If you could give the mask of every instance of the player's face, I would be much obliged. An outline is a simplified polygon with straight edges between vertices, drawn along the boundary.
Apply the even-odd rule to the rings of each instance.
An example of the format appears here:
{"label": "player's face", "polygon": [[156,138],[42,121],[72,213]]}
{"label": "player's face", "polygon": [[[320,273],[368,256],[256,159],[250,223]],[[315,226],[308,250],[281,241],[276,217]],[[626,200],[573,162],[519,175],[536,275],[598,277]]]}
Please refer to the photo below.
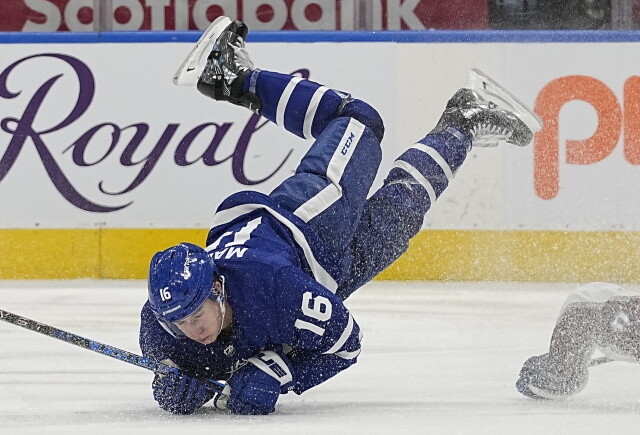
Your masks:
{"label": "player's face", "polygon": [[202,306],[191,315],[184,318],[174,324],[189,338],[202,344],[209,344],[214,342],[217,338],[222,326],[223,318],[222,311],[220,305],[208,298]]}

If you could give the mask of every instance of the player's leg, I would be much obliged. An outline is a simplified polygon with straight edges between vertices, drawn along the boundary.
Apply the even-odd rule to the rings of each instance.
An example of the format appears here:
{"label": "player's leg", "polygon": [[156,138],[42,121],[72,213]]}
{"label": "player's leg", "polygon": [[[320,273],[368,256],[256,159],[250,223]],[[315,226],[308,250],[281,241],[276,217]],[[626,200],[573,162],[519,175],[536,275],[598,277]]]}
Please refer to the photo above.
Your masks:
{"label": "player's leg", "polygon": [[450,99],[444,112],[436,127],[420,141],[399,156],[381,188],[367,200],[358,226],[347,253],[350,263],[347,278],[340,284],[337,294],[345,298],[358,288],[369,281],[392,263],[407,249],[409,241],[421,228],[425,214],[450,183],[472,146],[494,145],[503,142],[523,146],[529,144],[532,138],[532,130],[512,111],[504,110],[471,89],[461,89]]}
{"label": "player's leg", "polygon": [[328,268],[336,280],[340,279],[343,268],[343,252],[348,245],[359,222],[362,209],[377,172],[381,159],[380,141],[384,129],[382,121],[375,109],[360,100],[350,100],[344,106],[318,135],[314,143],[303,157],[294,174],[282,182],[270,195],[278,204],[288,210],[311,226],[322,242],[322,254],[326,259]]}
{"label": "player's leg", "polygon": [[342,269],[335,264],[340,262],[341,254],[351,239],[381,159],[380,143],[384,133],[384,125],[377,111],[366,103],[347,94],[299,77],[255,68],[244,46],[247,30],[243,23],[222,17],[211,24],[177,72],[174,80],[175,84],[196,85],[200,92],[216,100],[229,102],[246,107],[302,138],[317,138],[294,173],[269,195],[280,205],[308,223],[323,242],[323,256],[330,258],[333,272]]}
{"label": "player's leg", "polygon": [[599,327],[596,331],[596,346],[603,354],[613,360],[635,363],[640,362],[640,295],[617,295],[603,304],[600,313],[600,322]]}
{"label": "player's leg", "polygon": [[[218,101],[223,101],[246,107],[300,137],[307,139],[317,137],[334,118],[345,116],[344,112],[351,110],[367,117],[367,107],[362,111],[358,109],[358,103],[353,103],[350,109],[344,107],[354,100],[349,95],[297,76],[256,69],[245,47],[245,41],[248,30],[245,24],[240,21],[233,21],[226,17],[220,17],[212,23],[191,51],[174,76],[174,84],[196,86],[199,92]],[[383,130],[374,132],[382,138]]]}
{"label": "player's leg", "polygon": [[598,304],[587,302],[579,302],[567,306],[560,314],[552,335],[549,352],[528,358],[523,364],[515,388],[522,394],[530,398],[560,399],[567,398],[580,392],[586,385],[588,381],[588,364],[595,349],[595,339],[596,327],[599,309]]}
{"label": "player's leg", "polygon": [[297,168],[296,174],[274,190],[271,196],[282,205],[313,226],[320,238],[326,241],[331,252],[336,245],[343,248],[353,232],[360,210],[375,176],[381,157],[380,142],[384,133],[384,126],[378,113],[369,105],[346,94],[295,76],[256,69],[244,46],[248,28],[241,22],[222,17],[212,23],[189,54],[175,75],[174,82],[180,85],[196,85],[200,92],[216,100],[229,102],[246,107],[302,138],[318,138]]}

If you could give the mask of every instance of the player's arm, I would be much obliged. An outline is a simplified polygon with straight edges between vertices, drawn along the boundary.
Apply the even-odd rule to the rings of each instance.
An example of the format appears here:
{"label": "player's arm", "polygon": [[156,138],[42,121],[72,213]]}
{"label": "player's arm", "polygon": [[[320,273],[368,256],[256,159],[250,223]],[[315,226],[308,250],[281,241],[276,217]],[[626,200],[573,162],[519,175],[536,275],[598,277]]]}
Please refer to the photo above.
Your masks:
{"label": "player's arm", "polygon": [[596,331],[596,345],[598,350],[613,360],[636,363],[640,362],[640,296],[619,295],[611,298],[602,305],[599,311],[599,326]]}
{"label": "player's arm", "polygon": [[299,394],[323,382],[357,362],[357,358],[360,352],[362,334],[359,326],[353,316],[345,306],[342,300],[327,289],[301,272],[289,269],[282,272],[281,281],[291,283],[290,287],[281,288],[278,301],[281,321],[280,329],[286,333],[282,340],[290,345],[292,349],[287,355],[295,372],[294,382],[289,389]]}
{"label": "player's arm", "polygon": [[338,297],[297,269],[285,268],[280,270],[274,280],[278,285],[275,302],[278,321],[274,328],[274,342],[287,343],[286,349],[281,345],[265,349],[249,359],[247,364],[232,375],[228,382],[229,389],[227,407],[237,414],[268,414],[273,412],[279,395],[292,391],[299,394],[325,381],[355,363],[360,352],[361,331],[353,317]]}
{"label": "player's arm", "polygon": [[567,299],[554,328],[548,353],[530,358],[524,363],[517,384],[518,391],[530,397],[555,399],[569,397],[584,389],[588,380],[588,367],[593,353],[596,348],[612,359],[637,362],[639,357],[640,319],[640,298],[625,295],[620,287],[612,284],[600,283],[591,283],[577,289]]}
{"label": "player's arm", "polygon": [[292,380],[286,385],[286,390],[299,394],[323,382],[356,363],[361,349],[361,331],[357,322],[339,297],[295,267],[285,267],[280,269],[273,279],[276,317],[271,333],[272,343],[286,343],[286,354],[282,356],[290,368]]}
{"label": "player's arm", "polygon": [[[190,414],[201,407],[215,396],[215,392],[208,388],[206,384],[197,379],[184,375],[165,375],[155,374],[152,384],[153,397],[162,409],[175,414]],[[157,320],[146,302],[141,312],[141,321],[139,341],[143,355],[152,359],[161,361],[169,365],[177,366],[173,361],[177,352],[177,339],[164,330]]]}

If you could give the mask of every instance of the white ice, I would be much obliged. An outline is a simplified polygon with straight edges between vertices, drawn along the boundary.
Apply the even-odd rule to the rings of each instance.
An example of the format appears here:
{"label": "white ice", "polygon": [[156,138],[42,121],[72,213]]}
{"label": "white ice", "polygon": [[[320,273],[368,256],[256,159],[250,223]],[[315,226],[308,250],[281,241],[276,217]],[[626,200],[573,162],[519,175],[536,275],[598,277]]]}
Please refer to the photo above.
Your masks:
{"label": "white ice", "polygon": [[[562,402],[537,402],[519,395],[513,386],[522,363],[529,355],[545,353],[556,316],[565,297],[578,284],[520,283],[398,283],[374,282],[360,290],[346,302],[365,333],[360,362],[331,380],[299,396],[291,394],[282,397],[274,415],[255,417],[234,416],[206,409],[189,416],[172,416],[157,408],[150,390],[151,372],[4,322],[0,322],[0,433],[135,433],[296,434],[569,434],[638,433],[640,425],[640,366],[615,362],[591,368],[589,386],[575,398]],[[139,309],[145,298],[145,283],[141,281],[84,281],[36,282],[0,281],[0,308],[138,354]]]}

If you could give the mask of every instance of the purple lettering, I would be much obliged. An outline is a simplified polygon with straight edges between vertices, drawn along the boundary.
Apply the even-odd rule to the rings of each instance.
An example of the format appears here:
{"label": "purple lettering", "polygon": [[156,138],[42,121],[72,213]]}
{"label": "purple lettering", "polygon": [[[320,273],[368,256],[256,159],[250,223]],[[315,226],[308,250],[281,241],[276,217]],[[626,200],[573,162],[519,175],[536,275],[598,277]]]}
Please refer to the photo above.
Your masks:
{"label": "purple lettering", "polygon": [[24,62],[37,57],[50,57],[57,58],[66,62],[73,68],[77,76],[79,84],[79,91],[75,106],[69,115],[60,124],[43,131],[36,131],[33,127],[38,111],[51,88],[62,75],[58,75],[46,81],[36,92],[28,104],[21,118],[5,118],[0,123],[0,128],[6,132],[12,134],[10,143],[0,162],[0,182],[5,177],[15,162],[23,147],[27,138],[31,139],[50,179],[64,198],[77,207],[88,211],[99,212],[106,212],[118,210],[129,204],[113,207],[104,206],[91,201],[79,193],[70,182],[47,147],[42,136],[48,133],[62,129],[78,119],[88,109],[94,94],[94,82],[92,74],[86,65],[77,59],[63,54],[40,54],[21,59],[11,65],[0,74],[0,97],[10,99],[18,96],[20,92],[14,93],[10,92],[7,85],[8,77],[15,67]]}
{"label": "purple lettering", "polygon": [[[213,123],[205,123],[194,128],[186,134],[177,147],[174,157],[175,162],[180,166],[187,166],[192,164],[201,158],[207,166],[214,166],[228,160],[231,156],[226,157],[221,160],[216,159],[215,153],[225,135],[232,126],[231,122],[220,125]],[[202,155],[191,161],[187,159],[187,153],[190,146],[196,137],[208,127],[215,127],[214,134],[209,145]]]}
{"label": "purple lettering", "polygon": [[[192,127],[181,137],[177,135],[181,124],[169,122],[158,136],[152,133],[155,127],[141,121],[121,128],[118,124],[106,120],[89,128],[60,152],[47,145],[47,135],[62,131],[67,127],[78,122],[91,106],[95,93],[95,82],[92,72],[86,64],[73,56],[56,53],[46,53],[25,57],[13,63],[0,73],[0,99],[16,99],[23,91],[9,90],[9,79],[18,66],[28,64],[39,58],[49,58],[61,61],[72,68],[75,74],[72,78],[78,82],[77,95],[68,95],[75,104],[68,114],[62,114],[63,119],[52,126],[41,127],[47,119],[41,112],[44,104],[51,92],[65,73],[55,74],[38,87],[28,101],[22,115],[15,117],[8,116],[0,120],[0,130],[9,134],[9,143],[0,158],[0,183],[10,172],[25,145],[33,145],[48,176],[57,190],[72,205],[86,211],[102,213],[120,210],[131,205],[133,201],[112,205],[104,205],[82,194],[65,173],[60,159],[68,154],[67,164],[89,169],[116,159],[122,167],[139,167],[133,180],[120,188],[107,187],[109,180],[98,181],[97,189],[100,193],[114,197],[131,192],[147,180],[173,141],[176,150],[168,151],[176,165],[186,167],[201,160],[206,166],[217,166],[231,160],[231,173],[239,183],[246,185],[256,185],[273,177],[289,159],[293,149],[264,177],[254,180],[245,170],[248,149],[257,132],[269,122],[256,115],[251,115],[244,127],[238,127],[232,122],[209,122]],[[233,128],[243,128],[231,154],[219,156],[219,150]],[[195,141],[209,145],[198,155],[192,151]],[[293,73],[308,79],[310,71],[302,69]],[[158,138],[153,147],[142,146],[154,136]],[[267,143],[258,146],[268,147],[275,145]],[[152,149],[144,154],[141,148]],[[124,137],[130,137],[126,143]]]}

